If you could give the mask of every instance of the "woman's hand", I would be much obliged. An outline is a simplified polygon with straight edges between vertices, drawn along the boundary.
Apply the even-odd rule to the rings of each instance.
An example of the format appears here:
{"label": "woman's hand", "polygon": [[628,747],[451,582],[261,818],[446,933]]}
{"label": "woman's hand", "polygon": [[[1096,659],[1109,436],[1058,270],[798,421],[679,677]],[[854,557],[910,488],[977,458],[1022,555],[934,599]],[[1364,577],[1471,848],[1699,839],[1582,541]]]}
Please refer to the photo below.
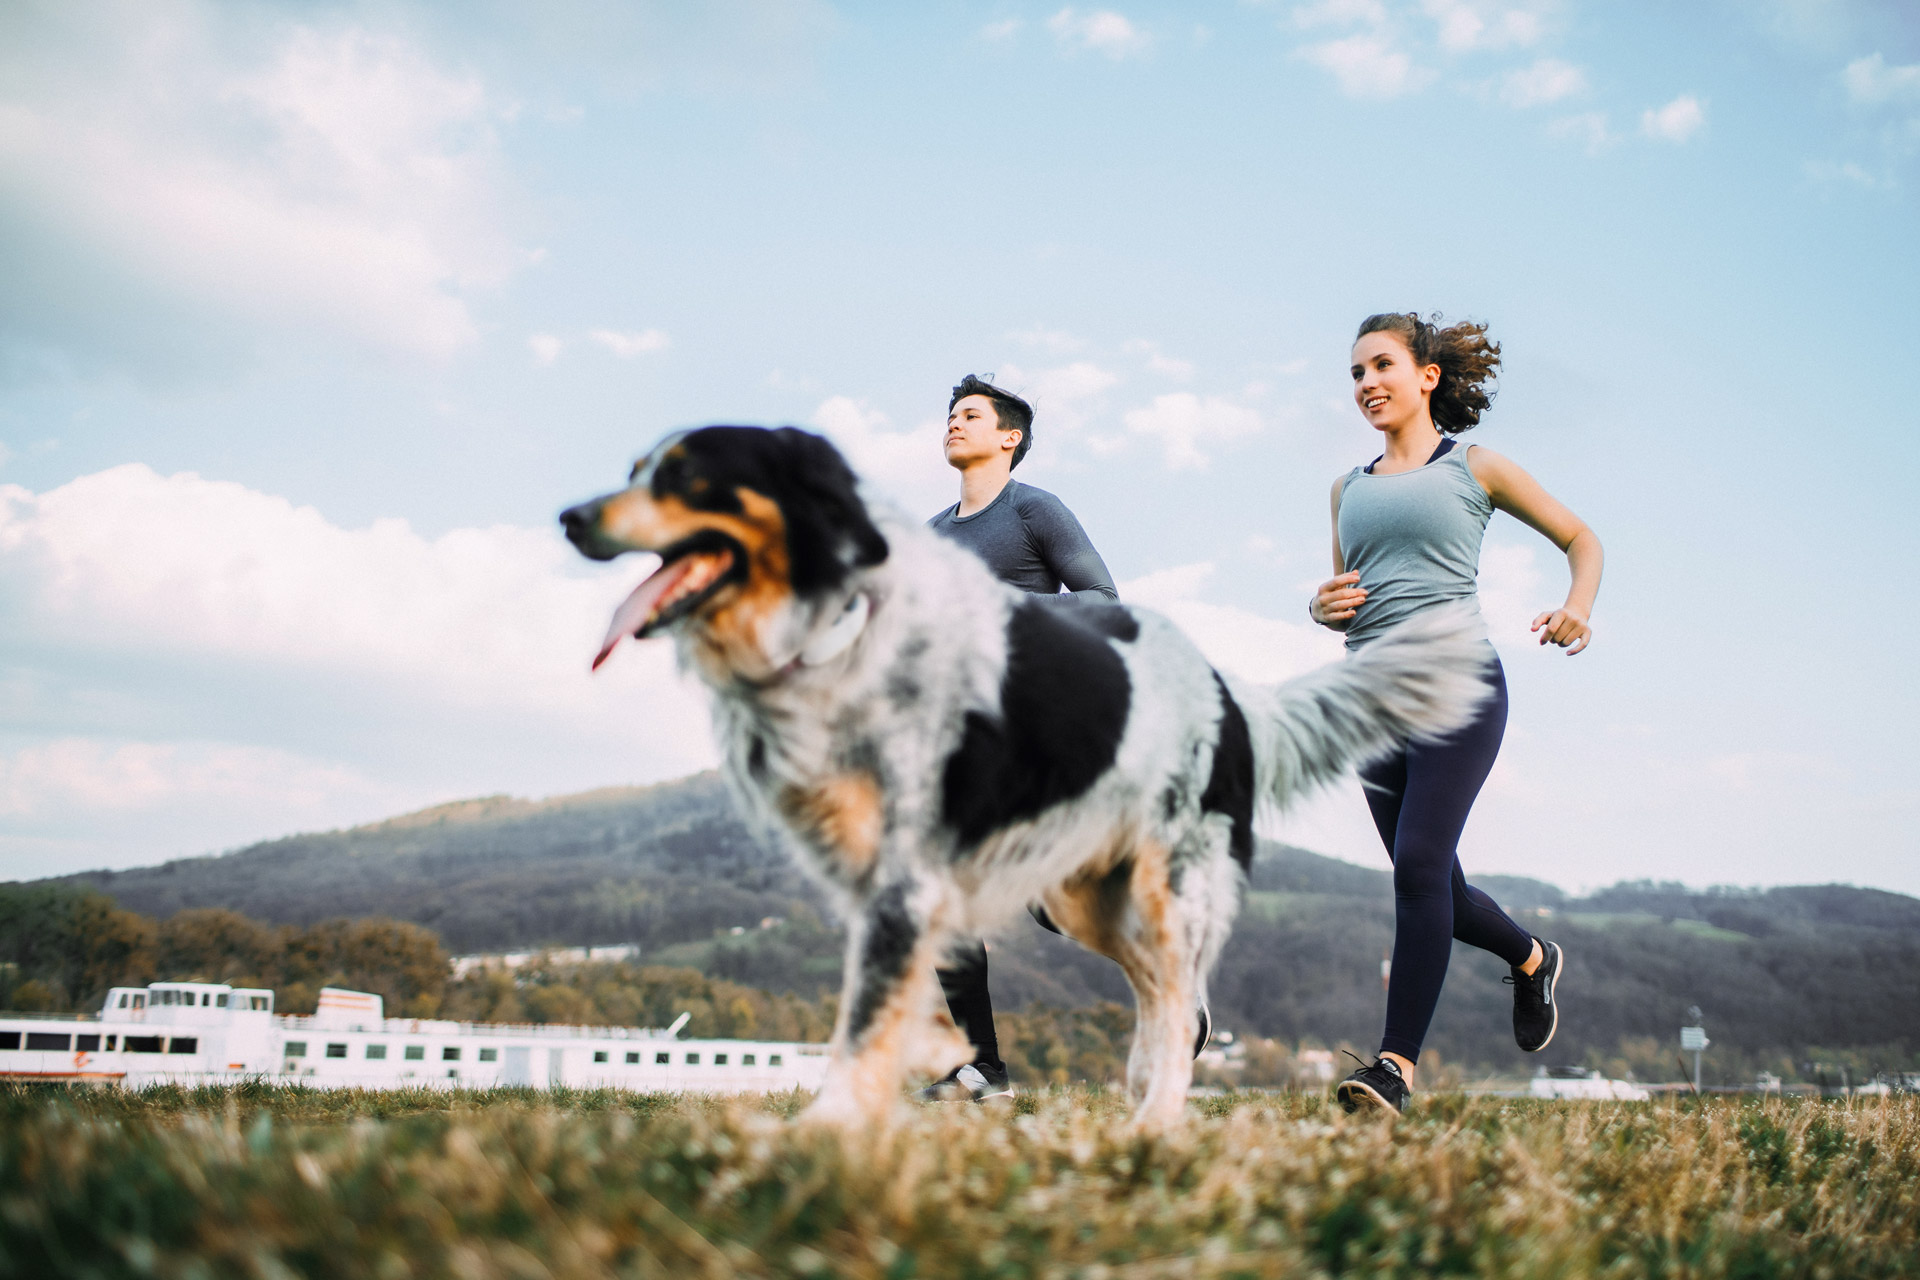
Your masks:
{"label": "woman's hand", "polygon": [[1338,575],[1321,584],[1310,604],[1310,615],[1315,622],[1337,631],[1345,631],[1355,616],[1358,608],[1367,598],[1367,591],[1357,586],[1360,576],[1358,571],[1350,571]]}
{"label": "woman's hand", "polygon": [[1550,642],[1568,650],[1568,657],[1578,653],[1588,646],[1592,633],[1586,618],[1566,608],[1541,613],[1532,621],[1531,630],[1540,633],[1540,643],[1544,646]]}

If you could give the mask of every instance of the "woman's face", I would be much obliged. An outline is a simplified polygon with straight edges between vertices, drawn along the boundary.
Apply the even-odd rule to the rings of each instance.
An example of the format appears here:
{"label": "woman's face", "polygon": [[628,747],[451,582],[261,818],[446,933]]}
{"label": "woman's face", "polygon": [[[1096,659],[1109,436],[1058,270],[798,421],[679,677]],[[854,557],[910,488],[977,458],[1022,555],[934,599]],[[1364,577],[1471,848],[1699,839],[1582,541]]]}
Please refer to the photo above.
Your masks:
{"label": "woman's face", "polygon": [[1390,332],[1376,332],[1364,335],[1352,346],[1352,376],[1356,403],[1371,425],[1382,431],[1398,429],[1418,419],[1440,377],[1439,365],[1418,366],[1401,336]]}

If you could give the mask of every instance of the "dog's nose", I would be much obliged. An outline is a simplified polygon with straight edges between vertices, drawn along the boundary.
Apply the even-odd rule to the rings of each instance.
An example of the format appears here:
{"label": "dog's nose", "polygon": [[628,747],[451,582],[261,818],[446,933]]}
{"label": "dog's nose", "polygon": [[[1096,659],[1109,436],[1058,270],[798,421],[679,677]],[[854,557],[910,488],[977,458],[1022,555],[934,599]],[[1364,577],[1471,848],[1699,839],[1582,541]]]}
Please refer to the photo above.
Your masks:
{"label": "dog's nose", "polygon": [[560,514],[559,519],[569,540],[577,543],[588,534],[596,515],[599,504],[594,502],[580,504],[563,510]]}

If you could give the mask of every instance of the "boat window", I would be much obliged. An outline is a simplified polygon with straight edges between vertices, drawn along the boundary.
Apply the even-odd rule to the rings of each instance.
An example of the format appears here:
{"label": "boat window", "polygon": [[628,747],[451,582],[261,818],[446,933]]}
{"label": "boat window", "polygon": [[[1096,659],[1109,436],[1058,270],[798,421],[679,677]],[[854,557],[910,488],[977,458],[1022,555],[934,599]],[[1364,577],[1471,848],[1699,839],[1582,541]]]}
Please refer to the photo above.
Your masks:
{"label": "boat window", "polygon": [[783,1062],[783,1057],[779,1054],[769,1054],[768,1066],[777,1067],[781,1066]]}
{"label": "boat window", "polygon": [[[200,1005],[204,1007],[211,1005],[212,999],[212,993],[205,993],[203,992],[201,996]],[[222,1002],[224,1005],[224,997]]]}
{"label": "boat window", "polygon": [[478,1060],[482,1062],[493,1062],[498,1060],[498,1050],[494,1048],[482,1048],[479,1052]]}
{"label": "boat window", "polygon": [[223,993],[218,995],[215,1003],[217,1008],[225,1008],[229,1007],[229,994]]}
{"label": "boat window", "polygon": [[0,1031],[0,1050],[18,1050],[21,1042],[21,1033],[17,1031]]}
{"label": "boat window", "polygon": [[146,1007],[147,1003],[147,997],[143,994],[135,994],[133,998],[133,1008],[138,1009],[142,1009]]}
{"label": "boat window", "polygon": [[670,1054],[666,1052],[657,1052],[655,1058],[656,1065],[666,1065],[670,1063]]}
{"label": "boat window", "polygon": [[742,1066],[752,1066],[756,1065],[756,1055],[751,1053],[742,1055]]}
{"label": "boat window", "polygon": [[163,1048],[163,1037],[157,1036],[127,1036],[124,1041],[124,1047],[126,1051],[136,1053],[161,1053]]}
{"label": "boat window", "polygon": [[125,1008],[129,1007],[129,994],[124,992],[119,995],[118,1002],[116,1007]]}
{"label": "boat window", "polygon": [[174,1037],[170,1042],[168,1052],[172,1054],[193,1054],[198,1052],[197,1045],[197,1037]]}
{"label": "boat window", "polygon": [[628,1052],[625,1056],[625,1062],[628,1064],[638,1064],[641,1059],[641,1055],[637,1052]]}
{"label": "boat window", "polygon": [[594,1063],[606,1063],[608,1060],[608,1051],[595,1051],[593,1057]]}
{"label": "boat window", "polygon": [[65,1033],[28,1032],[26,1046],[28,1050],[54,1051],[68,1051],[71,1047],[72,1035]]}
{"label": "boat window", "polygon": [[686,1065],[699,1065],[700,1061],[700,1055],[696,1052],[686,1053],[685,1060]]}
{"label": "boat window", "polygon": [[369,1060],[384,1060],[387,1056],[387,1046],[383,1044],[367,1044],[365,1057]]}
{"label": "boat window", "polygon": [[409,1045],[404,1048],[403,1056],[407,1060],[423,1060],[425,1056],[425,1047],[421,1045]]}
{"label": "boat window", "polygon": [[306,1042],[288,1041],[285,1045],[284,1050],[285,1056],[289,1058],[303,1057],[306,1052]]}
{"label": "boat window", "polygon": [[98,1034],[84,1035],[75,1036],[75,1052],[99,1052],[102,1037]]}
{"label": "boat window", "polygon": [[263,1011],[269,1009],[269,998],[265,996],[256,995],[249,998],[249,1009],[255,1011]]}
{"label": "boat window", "polygon": [[719,1053],[714,1056],[714,1065],[719,1066],[727,1065],[728,1061],[728,1055],[724,1053]]}
{"label": "boat window", "polygon": [[461,1060],[461,1050],[458,1046],[443,1046],[443,1052],[442,1057],[443,1061],[455,1062]]}
{"label": "boat window", "polygon": [[115,1050],[117,1036],[109,1034],[106,1038],[105,1048],[109,1051]]}
{"label": "boat window", "polygon": [[348,1051],[348,1045],[344,1043],[327,1043],[325,1051],[326,1057],[333,1059],[343,1059],[347,1057]]}

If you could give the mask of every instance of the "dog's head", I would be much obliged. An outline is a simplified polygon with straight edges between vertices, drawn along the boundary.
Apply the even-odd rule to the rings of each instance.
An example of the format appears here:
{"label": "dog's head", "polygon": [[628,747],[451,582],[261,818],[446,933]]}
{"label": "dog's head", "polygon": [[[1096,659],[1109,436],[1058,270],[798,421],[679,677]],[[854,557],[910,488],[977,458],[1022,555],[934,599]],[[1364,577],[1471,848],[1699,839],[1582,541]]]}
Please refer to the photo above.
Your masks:
{"label": "dog's head", "polygon": [[605,561],[628,551],[657,552],[663,562],[621,605],[594,664],[597,668],[625,635],[642,638],[672,629],[685,630],[741,675],[781,660],[780,645],[813,623],[820,611],[841,605],[840,590],[854,571],[884,562],[889,548],[858,495],[855,476],[827,440],[797,429],[712,426],[671,435],[635,464],[626,488],[568,509],[559,517],[569,539],[587,557]]}

